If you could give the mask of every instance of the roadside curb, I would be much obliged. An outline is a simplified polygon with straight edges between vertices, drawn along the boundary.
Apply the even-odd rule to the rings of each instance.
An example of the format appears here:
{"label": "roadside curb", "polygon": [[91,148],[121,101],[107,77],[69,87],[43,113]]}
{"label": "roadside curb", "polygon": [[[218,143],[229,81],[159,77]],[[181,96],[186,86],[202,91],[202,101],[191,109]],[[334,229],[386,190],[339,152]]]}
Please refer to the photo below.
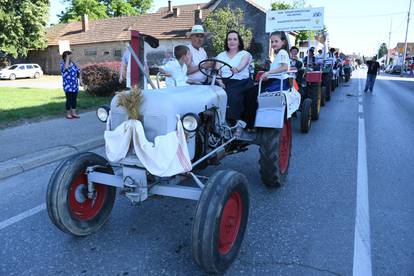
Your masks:
{"label": "roadside curb", "polygon": [[0,180],[8,177],[13,176],[38,167],[60,160],[74,154],[82,152],[96,148],[104,145],[104,139],[100,137],[84,141],[75,145],[70,145],[58,147],[52,150],[37,156],[25,156],[18,158],[9,160],[4,162],[0,162]]}

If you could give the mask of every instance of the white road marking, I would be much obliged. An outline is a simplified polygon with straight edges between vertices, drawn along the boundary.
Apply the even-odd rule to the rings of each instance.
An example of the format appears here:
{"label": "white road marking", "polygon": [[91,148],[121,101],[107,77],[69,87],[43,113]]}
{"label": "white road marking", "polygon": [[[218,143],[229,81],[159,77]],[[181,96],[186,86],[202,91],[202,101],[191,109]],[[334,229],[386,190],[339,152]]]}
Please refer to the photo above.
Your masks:
{"label": "white road marking", "polygon": [[21,213],[15,216],[1,222],[0,223],[0,230],[1,230],[18,222],[24,219],[34,215],[46,209],[46,204],[44,203],[31,209]]}
{"label": "white road marking", "polygon": [[363,113],[363,107],[360,103],[358,107],[358,112],[361,113]]}
{"label": "white road marking", "polygon": [[[355,216],[354,246],[353,269],[353,276],[372,276],[371,250],[370,233],[369,203],[368,194],[368,174],[367,167],[366,144],[365,124],[363,114],[363,112],[358,119],[358,156],[357,179],[356,218]],[[361,93],[361,78],[359,78],[359,90]],[[360,104],[359,107],[363,107]]]}

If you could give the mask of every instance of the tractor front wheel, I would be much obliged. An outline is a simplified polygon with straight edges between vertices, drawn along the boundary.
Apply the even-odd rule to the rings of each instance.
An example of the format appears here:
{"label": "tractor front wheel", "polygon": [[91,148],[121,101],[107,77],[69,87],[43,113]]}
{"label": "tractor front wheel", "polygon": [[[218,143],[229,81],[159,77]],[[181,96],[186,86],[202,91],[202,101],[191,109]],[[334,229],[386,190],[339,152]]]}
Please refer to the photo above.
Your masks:
{"label": "tractor front wheel", "polygon": [[207,273],[224,273],[238,255],[243,239],[248,219],[249,209],[249,198],[248,183],[246,177],[242,174],[232,170],[223,170],[215,173],[208,181],[201,195],[196,208],[192,230],[192,250],[193,256],[197,264]]}
{"label": "tractor front wheel", "polygon": [[88,195],[88,185],[86,171],[87,167],[98,165],[97,171],[113,174],[112,168],[107,165],[107,161],[102,157],[94,153],[84,152],[73,156],[62,162],[54,171],[48,185],[46,197],[47,211],[52,222],[62,231],[78,236],[86,236],[96,231],[105,224],[109,218],[114,202],[117,188],[97,183],[93,183],[94,191],[92,195]]}

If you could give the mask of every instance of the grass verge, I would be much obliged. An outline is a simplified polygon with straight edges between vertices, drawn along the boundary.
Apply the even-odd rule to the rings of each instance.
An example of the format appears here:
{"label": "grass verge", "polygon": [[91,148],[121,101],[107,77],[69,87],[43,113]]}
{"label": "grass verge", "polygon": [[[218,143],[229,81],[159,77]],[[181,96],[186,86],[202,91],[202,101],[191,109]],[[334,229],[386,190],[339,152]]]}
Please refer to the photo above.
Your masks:
{"label": "grass verge", "polygon": [[[4,87],[0,87],[0,126],[30,119],[37,119],[45,117],[49,117],[58,115],[65,114],[65,95],[62,89],[22,88]],[[109,103],[111,97],[93,97],[82,91],[78,93],[77,110],[91,109],[100,105]]]}

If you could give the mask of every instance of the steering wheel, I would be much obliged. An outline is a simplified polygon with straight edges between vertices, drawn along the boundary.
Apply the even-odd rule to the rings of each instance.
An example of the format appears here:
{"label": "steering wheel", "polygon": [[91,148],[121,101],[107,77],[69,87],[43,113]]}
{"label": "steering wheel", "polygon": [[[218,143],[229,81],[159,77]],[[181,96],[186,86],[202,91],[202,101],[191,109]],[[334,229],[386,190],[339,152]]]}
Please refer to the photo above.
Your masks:
{"label": "steering wheel", "polygon": [[[234,74],[235,73],[231,71],[232,66],[225,62],[217,59],[209,58],[211,59],[206,59],[200,62],[199,64],[199,68],[200,72],[204,74],[206,76],[211,78],[216,75],[216,79],[230,79]],[[223,77],[221,71],[222,68],[227,66],[228,67],[231,73],[231,75],[227,77]],[[224,64],[217,69],[216,69],[216,63],[219,63]]]}

